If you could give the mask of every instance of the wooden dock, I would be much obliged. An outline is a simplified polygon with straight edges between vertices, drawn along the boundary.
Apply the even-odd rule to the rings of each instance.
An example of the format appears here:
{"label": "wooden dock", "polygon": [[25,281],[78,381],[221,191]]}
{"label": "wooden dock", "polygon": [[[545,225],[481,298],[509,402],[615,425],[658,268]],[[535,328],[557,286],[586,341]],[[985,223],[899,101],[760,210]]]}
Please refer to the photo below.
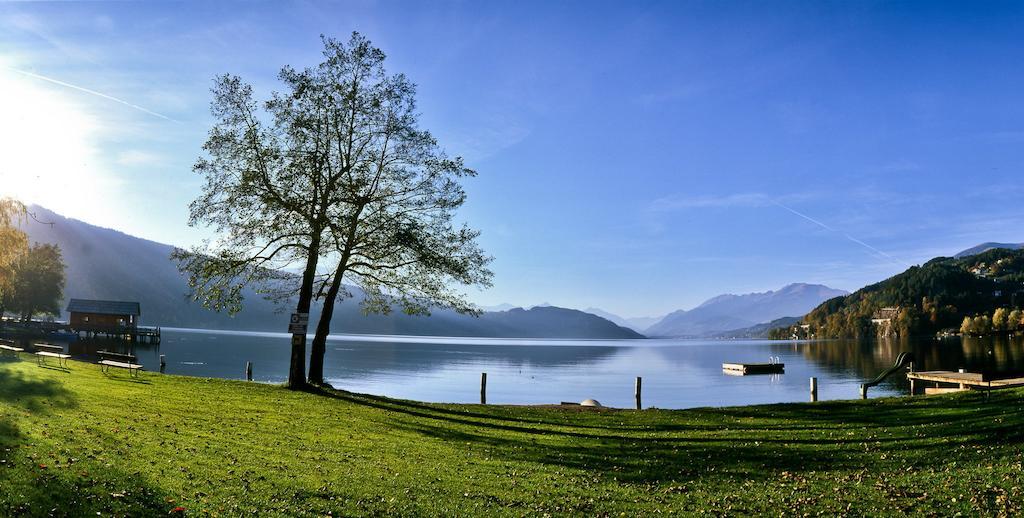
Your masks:
{"label": "wooden dock", "polygon": [[722,363],[723,373],[734,375],[769,374],[784,373],[784,363]]}
{"label": "wooden dock", "polygon": [[1024,377],[1008,377],[1004,378],[988,376],[981,373],[974,373],[950,371],[919,371],[906,373],[912,385],[916,382],[929,382],[940,384],[956,385],[958,389],[992,389],[1024,386]]}

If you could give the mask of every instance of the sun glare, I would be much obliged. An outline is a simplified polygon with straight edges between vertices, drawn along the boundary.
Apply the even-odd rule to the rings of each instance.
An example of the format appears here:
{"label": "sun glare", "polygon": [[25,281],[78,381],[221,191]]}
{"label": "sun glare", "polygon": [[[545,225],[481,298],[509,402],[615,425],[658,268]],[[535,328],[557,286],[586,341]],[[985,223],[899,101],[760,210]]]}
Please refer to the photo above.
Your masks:
{"label": "sun glare", "polygon": [[99,169],[100,153],[98,147],[99,127],[90,115],[63,93],[48,85],[39,84],[11,70],[0,67],[0,196],[9,196],[78,217],[96,213],[94,209],[84,212],[76,209],[83,206],[97,207],[111,181]]}

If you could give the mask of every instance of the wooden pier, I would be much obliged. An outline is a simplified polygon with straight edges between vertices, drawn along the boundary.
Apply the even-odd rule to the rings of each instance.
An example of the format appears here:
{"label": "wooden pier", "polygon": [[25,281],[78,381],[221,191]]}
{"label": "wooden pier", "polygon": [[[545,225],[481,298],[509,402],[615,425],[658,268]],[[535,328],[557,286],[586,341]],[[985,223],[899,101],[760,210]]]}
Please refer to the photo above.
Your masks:
{"label": "wooden pier", "polygon": [[80,338],[106,338],[119,339],[139,343],[160,343],[161,335],[161,328],[157,327],[112,328],[101,328],[77,329],[68,327],[67,330],[75,334]]}
{"label": "wooden pier", "polygon": [[913,387],[916,382],[928,382],[935,383],[937,388],[939,384],[954,385],[957,390],[978,389],[986,390],[1024,386],[1024,377],[1007,377],[996,375],[988,375],[981,373],[974,373],[950,371],[918,371],[907,373],[907,377]]}

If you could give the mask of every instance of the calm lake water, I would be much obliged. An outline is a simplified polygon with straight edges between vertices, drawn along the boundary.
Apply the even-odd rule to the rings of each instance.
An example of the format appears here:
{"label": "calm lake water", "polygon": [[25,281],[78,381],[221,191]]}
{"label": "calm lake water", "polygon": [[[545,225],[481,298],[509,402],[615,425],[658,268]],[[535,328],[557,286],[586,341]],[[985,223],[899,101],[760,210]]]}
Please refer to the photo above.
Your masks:
{"label": "calm lake water", "polygon": [[[543,404],[594,398],[607,406],[632,408],[634,377],[643,376],[643,406],[678,408],[804,401],[809,399],[809,377],[819,379],[819,399],[857,399],[859,384],[889,366],[902,350],[914,351],[918,369],[981,369],[988,362],[1001,369],[1024,369],[1024,337],[863,342],[841,340],[808,342],[664,340],[522,340],[362,336],[335,336],[328,343],[325,371],[331,385],[345,390],[433,402],[479,402],[479,373],[488,372],[488,403]],[[159,370],[159,354],[167,355],[167,374],[243,379],[245,361],[253,361],[256,381],[280,382],[286,379],[290,344],[288,334],[224,332],[164,328],[161,345],[136,344],[134,352],[149,371]],[[730,376],[722,373],[722,362],[766,362],[775,357],[786,364],[785,375]],[[63,344],[77,357],[93,359],[96,350],[114,348],[107,342],[51,340]],[[871,397],[907,393],[907,381],[898,375],[870,392]]]}

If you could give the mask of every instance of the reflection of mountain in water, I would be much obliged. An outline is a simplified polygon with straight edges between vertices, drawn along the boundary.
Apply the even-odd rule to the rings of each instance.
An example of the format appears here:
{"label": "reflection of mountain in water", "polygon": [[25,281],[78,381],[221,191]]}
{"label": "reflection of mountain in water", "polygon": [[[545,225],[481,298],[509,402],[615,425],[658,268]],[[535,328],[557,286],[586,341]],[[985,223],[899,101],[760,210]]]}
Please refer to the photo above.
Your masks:
{"label": "reflection of mountain in water", "polygon": [[607,346],[569,346],[547,345],[539,346],[438,344],[345,342],[328,344],[329,363],[336,367],[335,376],[349,376],[370,375],[378,371],[399,372],[412,374],[442,369],[452,365],[498,364],[510,368],[521,368],[542,369],[592,365],[615,355],[622,348]]}

